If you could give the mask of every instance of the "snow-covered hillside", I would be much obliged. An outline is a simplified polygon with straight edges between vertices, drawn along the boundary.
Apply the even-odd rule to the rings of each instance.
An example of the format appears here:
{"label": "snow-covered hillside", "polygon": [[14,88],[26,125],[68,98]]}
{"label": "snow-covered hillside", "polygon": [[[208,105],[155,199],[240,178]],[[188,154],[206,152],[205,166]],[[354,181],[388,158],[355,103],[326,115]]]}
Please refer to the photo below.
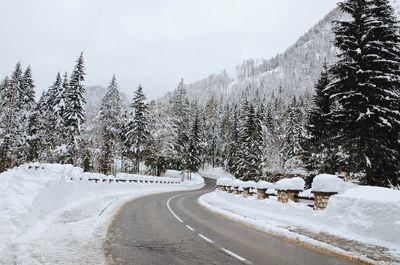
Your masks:
{"label": "snow-covered hillside", "polygon": [[248,94],[250,97],[254,96],[256,89],[263,95],[270,97],[274,94],[276,97],[280,92],[281,96],[287,97],[312,90],[315,82],[319,76],[325,61],[329,64],[334,62],[336,53],[332,43],[334,37],[331,31],[333,21],[343,18],[343,14],[337,8],[332,11],[299,39],[295,44],[273,58],[267,59],[249,59],[236,66],[236,73],[227,73],[225,70],[218,74],[212,74],[206,78],[188,85],[188,94],[190,99],[195,99],[204,104],[210,96],[214,94],[219,99],[220,97],[229,98],[234,100],[238,99],[244,90],[248,90]]}
{"label": "snow-covered hillside", "polygon": [[[236,66],[236,73],[229,73],[224,70],[220,73],[210,74],[208,77],[187,85],[189,98],[204,104],[209,99],[211,95],[215,95],[217,99],[223,98],[237,101],[245,90],[249,98],[253,97],[258,89],[260,94],[268,98],[274,97],[290,98],[294,95],[301,95],[305,93],[313,93],[315,82],[319,77],[325,62],[329,65],[335,63],[337,51],[333,45],[334,34],[332,32],[332,21],[344,19],[345,15],[337,8],[335,8],[306,33],[298,39],[296,43],[288,48],[282,47],[282,53],[268,59],[262,58],[245,60],[240,64]],[[392,0],[392,4],[396,11],[396,15],[400,18],[400,2],[397,0]]]}

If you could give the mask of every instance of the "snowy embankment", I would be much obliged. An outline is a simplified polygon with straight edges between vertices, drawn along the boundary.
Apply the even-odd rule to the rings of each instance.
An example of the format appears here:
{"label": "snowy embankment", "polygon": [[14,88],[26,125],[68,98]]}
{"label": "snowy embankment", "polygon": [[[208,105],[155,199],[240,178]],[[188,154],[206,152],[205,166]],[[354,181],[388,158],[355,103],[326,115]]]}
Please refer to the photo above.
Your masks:
{"label": "snowy embankment", "polygon": [[32,165],[23,165],[0,174],[0,236],[0,264],[105,264],[105,258],[102,251],[102,243],[105,238],[108,225],[119,208],[126,202],[135,198],[153,193],[200,188],[203,184],[203,179],[198,175],[194,175],[191,182],[186,181],[181,184],[170,184],[110,183],[106,182],[92,183],[86,180],[90,178],[108,178],[100,174],[83,173],[82,169],[67,165],[34,164]]}
{"label": "snowy embankment", "polygon": [[225,170],[221,167],[211,168],[213,167],[208,167],[199,171],[199,174],[208,178],[216,179],[223,178],[229,178],[234,179],[234,176]]}
{"label": "snowy embankment", "polygon": [[[335,189],[339,194],[332,196],[329,200],[328,207],[324,210],[317,211],[303,203],[296,203],[292,201],[285,203],[279,202],[275,196],[262,200],[258,200],[256,195],[244,199],[242,194],[237,195],[218,190],[204,195],[199,198],[200,204],[207,208],[235,220],[252,225],[261,230],[291,239],[303,241],[315,246],[344,254],[350,254],[345,251],[332,245],[341,246],[326,240],[319,241],[318,235],[327,234],[337,238],[342,238],[355,241],[367,245],[372,245],[381,247],[379,255],[390,257],[394,257],[397,263],[400,258],[400,192],[395,190],[380,187],[362,186],[351,185],[350,183],[339,182],[328,175],[324,175],[315,181],[314,190]],[[363,260],[370,260],[362,255],[366,253],[353,253],[349,255],[357,256]],[[280,190],[285,183],[277,183]],[[311,238],[307,235],[316,235]],[[332,187],[327,188],[326,184]]]}

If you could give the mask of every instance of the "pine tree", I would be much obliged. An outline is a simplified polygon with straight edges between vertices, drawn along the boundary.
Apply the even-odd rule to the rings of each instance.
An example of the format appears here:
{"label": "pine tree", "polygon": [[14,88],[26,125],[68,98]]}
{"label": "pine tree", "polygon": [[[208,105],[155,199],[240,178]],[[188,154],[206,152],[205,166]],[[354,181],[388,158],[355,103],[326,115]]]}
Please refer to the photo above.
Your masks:
{"label": "pine tree", "polygon": [[28,66],[23,75],[21,79],[20,90],[20,100],[19,100],[23,107],[23,109],[30,111],[34,107],[35,103],[35,94],[34,87],[35,89],[34,81],[33,81],[31,68],[32,67]]}
{"label": "pine tree", "polygon": [[237,167],[238,155],[240,147],[240,143],[239,136],[240,138],[239,125],[238,109],[236,105],[233,108],[233,115],[231,123],[231,127],[230,130],[228,147],[229,149],[227,165],[228,168],[230,173],[235,174],[237,171]]}
{"label": "pine tree", "polygon": [[329,96],[326,92],[326,89],[330,83],[329,74],[327,70],[326,63],[319,79],[315,85],[315,94],[313,98],[313,107],[309,113],[306,129],[306,136],[301,143],[303,151],[302,158],[306,169],[315,174],[326,172],[334,174],[338,169],[339,159],[336,155],[337,151],[334,148],[335,144],[333,143],[334,139],[330,139],[330,133],[326,125],[328,120],[331,109],[331,100]]}
{"label": "pine tree", "polygon": [[300,143],[302,135],[302,128],[300,120],[300,111],[298,107],[296,97],[293,97],[291,104],[288,108],[287,115],[287,123],[285,129],[285,140],[283,144],[283,152],[284,160],[286,161],[300,154],[302,150]]}
{"label": "pine tree", "polygon": [[119,94],[118,87],[116,80],[115,75],[114,75],[109,86],[105,95],[102,100],[101,105],[99,116],[100,130],[101,130],[100,135],[101,135],[100,140],[101,141],[100,146],[101,151],[100,160],[100,168],[101,172],[105,174],[109,174],[111,170],[113,159],[116,155],[119,139],[120,118],[121,112],[121,102]]}
{"label": "pine tree", "polygon": [[18,152],[17,148],[22,141],[21,132],[20,116],[19,114],[21,109],[20,98],[20,88],[22,72],[20,63],[17,64],[10,80],[6,79],[3,83],[2,113],[1,132],[2,145],[1,148],[1,163],[0,172],[4,171],[8,168],[18,164],[22,162],[21,154]]}
{"label": "pine tree", "polygon": [[64,78],[62,78],[60,73],[58,73],[55,81],[48,91],[49,97],[49,101],[48,105],[50,106],[49,113],[49,122],[53,132],[51,139],[52,147],[54,148],[61,145],[65,143],[64,137],[65,133],[64,128],[65,123],[64,119],[65,101],[66,92],[68,91],[68,80],[67,73],[64,74]]}
{"label": "pine tree", "polygon": [[134,172],[139,173],[140,170],[139,165],[143,161],[144,157],[145,148],[149,139],[148,116],[148,111],[147,106],[145,102],[146,98],[143,92],[143,88],[140,84],[138,88],[135,92],[135,96],[131,105],[131,111],[128,120],[126,131],[127,131],[126,138],[124,143],[128,149],[135,163],[134,166]]}
{"label": "pine tree", "polygon": [[344,157],[346,165],[342,170],[365,174],[365,182],[371,185],[388,185],[389,180],[395,185],[399,183],[400,169],[400,145],[399,141],[400,109],[399,79],[400,71],[399,28],[392,8],[387,0],[348,0],[338,4],[341,10],[351,16],[350,20],[336,22],[334,32],[336,36],[334,44],[340,51],[338,56],[339,61],[331,67],[330,72],[333,78],[326,91],[339,107],[334,108],[329,118],[332,134],[348,156]]}
{"label": "pine tree", "polygon": [[217,141],[219,128],[218,124],[220,123],[218,117],[217,107],[217,103],[214,95],[212,95],[207,103],[205,111],[206,118],[205,129],[207,134],[206,137],[207,146],[206,149],[207,159],[213,168],[216,166],[217,148]]}
{"label": "pine tree", "polygon": [[201,165],[201,157],[202,149],[201,151],[200,128],[199,112],[198,107],[196,102],[193,108],[193,112],[194,118],[190,134],[189,143],[187,163],[187,169],[191,172],[197,172],[199,169]]}
{"label": "pine tree", "polygon": [[176,138],[174,143],[177,156],[175,159],[175,169],[181,169],[185,168],[187,163],[186,159],[189,145],[189,136],[190,132],[189,127],[189,101],[187,97],[187,93],[186,86],[183,81],[183,79],[181,79],[175,92],[171,102],[172,108],[172,113],[174,125],[176,133]]}
{"label": "pine tree", "polygon": [[167,167],[174,159],[177,155],[174,146],[174,144],[176,133],[174,130],[173,121],[171,117],[166,109],[166,107],[161,104],[156,104],[154,101],[150,103],[149,110],[149,130],[150,134],[148,144],[146,148],[145,162],[155,176],[161,176],[165,172]]}
{"label": "pine tree", "polygon": [[245,114],[240,134],[241,147],[239,151],[239,160],[237,172],[237,176],[244,180],[254,180],[261,175],[262,157],[261,148],[262,150],[262,133],[260,116],[256,112],[253,104],[249,103],[245,103]]}
{"label": "pine tree", "polygon": [[81,126],[84,120],[83,104],[86,103],[84,96],[85,88],[83,83],[85,74],[84,70],[84,66],[83,51],[77,60],[74,70],[71,75],[69,85],[65,95],[65,107],[64,118],[67,141],[68,157],[68,162],[72,164],[76,164],[77,160],[77,155],[79,143],[79,139],[81,130]]}
{"label": "pine tree", "polygon": [[42,148],[40,136],[39,132],[40,130],[40,112],[38,107],[36,107],[31,113],[29,117],[27,132],[28,136],[27,142],[28,148],[27,157],[27,161],[37,161],[39,158],[39,154]]}
{"label": "pine tree", "polygon": [[216,162],[220,165],[223,165],[227,170],[227,163],[229,159],[229,138],[231,126],[231,111],[229,103],[226,103],[223,108],[222,111],[221,125],[219,127],[219,131],[217,140],[218,140],[217,144],[218,156],[219,160]]}

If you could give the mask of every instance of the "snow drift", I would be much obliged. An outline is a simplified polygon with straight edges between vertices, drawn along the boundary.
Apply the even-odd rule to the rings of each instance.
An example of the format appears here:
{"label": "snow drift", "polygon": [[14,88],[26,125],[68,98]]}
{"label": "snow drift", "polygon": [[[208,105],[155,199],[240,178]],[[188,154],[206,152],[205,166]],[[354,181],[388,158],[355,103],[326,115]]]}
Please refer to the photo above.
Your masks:
{"label": "snow drift", "polygon": [[114,213],[128,200],[151,193],[198,188],[203,185],[203,179],[196,174],[193,182],[186,181],[182,184],[151,184],[104,182],[93,183],[86,180],[90,178],[115,178],[95,173],[83,173],[82,169],[69,165],[47,164],[25,164],[0,174],[0,202],[0,264],[56,264],[105,264],[101,246],[106,228]]}

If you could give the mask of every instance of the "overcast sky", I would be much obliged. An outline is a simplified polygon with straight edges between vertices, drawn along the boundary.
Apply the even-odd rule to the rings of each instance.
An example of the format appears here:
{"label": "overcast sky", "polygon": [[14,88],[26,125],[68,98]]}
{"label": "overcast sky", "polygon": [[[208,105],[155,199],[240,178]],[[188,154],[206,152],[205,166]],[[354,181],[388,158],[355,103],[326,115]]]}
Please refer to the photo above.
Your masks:
{"label": "overcast sky", "polygon": [[174,89],[182,76],[187,84],[202,79],[213,73],[217,73],[226,68],[231,74],[235,66],[248,58],[268,58],[282,52],[337,5],[337,0],[148,0],[18,0],[7,1],[0,2],[1,13],[0,20],[0,79],[11,73],[16,62],[20,61],[24,67],[31,64],[38,92],[46,89],[53,82],[58,71],[71,71],[79,54],[83,49],[86,66],[86,85],[107,85],[115,72],[121,90],[131,96],[139,83],[143,84],[146,95],[150,98],[156,98]]}

